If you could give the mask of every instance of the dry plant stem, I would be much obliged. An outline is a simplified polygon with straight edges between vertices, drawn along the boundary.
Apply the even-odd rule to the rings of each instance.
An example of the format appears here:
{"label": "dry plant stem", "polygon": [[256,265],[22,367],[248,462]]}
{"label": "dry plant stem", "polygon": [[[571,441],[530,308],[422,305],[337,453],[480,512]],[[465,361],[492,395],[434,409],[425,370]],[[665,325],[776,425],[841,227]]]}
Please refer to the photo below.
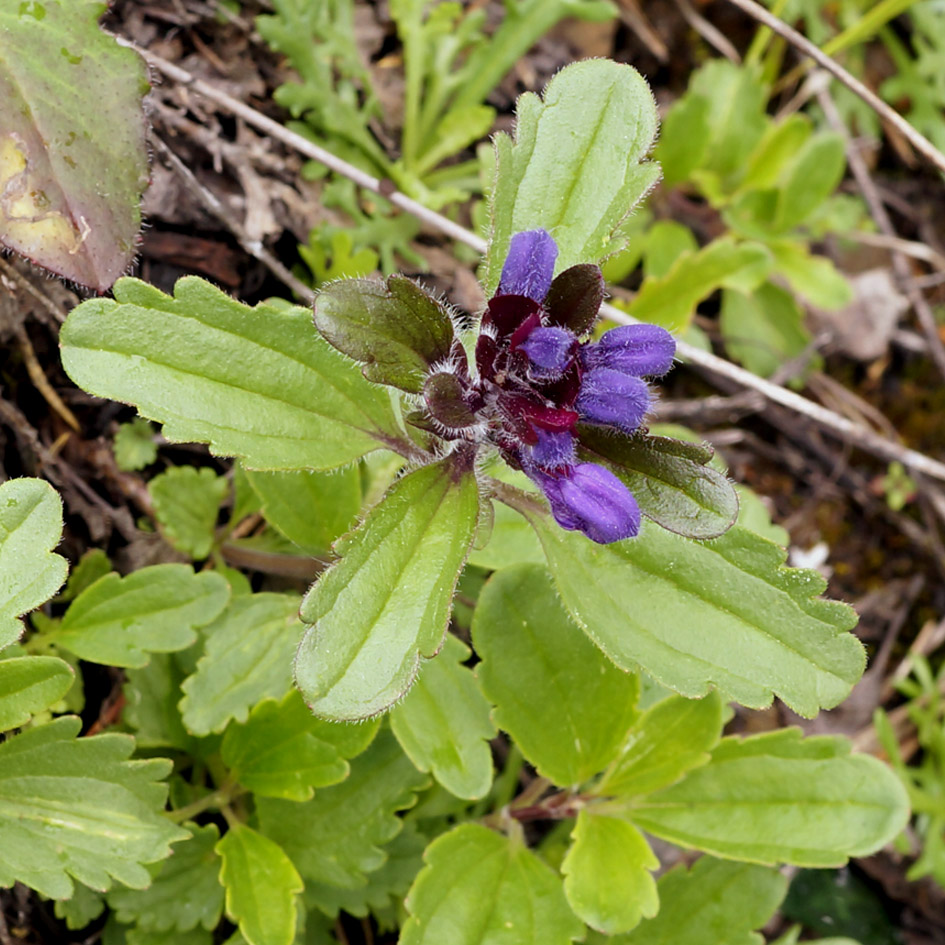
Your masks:
{"label": "dry plant stem", "polygon": [[[125,40],[124,44],[138,51],[150,65],[173,80],[184,84],[267,134],[371,191],[381,194],[397,206],[448,236],[482,253],[487,249],[487,241],[452,221],[392,189],[387,182],[382,182],[291,131],[247,105],[193,76],[185,70]],[[676,350],[684,360],[745,388],[757,390],[769,400],[811,419],[840,438],[887,461],[899,460],[906,467],[945,482],[945,464],[880,436],[809,400],[710,353],[679,340]],[[636,320],[606,303],[601,310],[604,316],[619,324],[633,324]]]}
{"label": "dry plant stem", "polygon": [[[888,238],[898,239],[890,218],[861,154],[850,136],[828,91],[824,90],[818,93],[818,100],[832,128],[843,136],[850,169],[869,207],[871,215],[884,236]],[[929,351],[938,370],[945,379],[945,347],[939,334],[934,314],[924,296],[914,283],[908,260],[898,247],[892,250],[893,269],[915,312],[929,347]]]}
{"label": "dry plant stem", "polygon": [[698,33],[705,41],[733,63],[740,64],[742,60],[737,50],[724,34],[698,12],[688,0],[675,0],[676,4],[684,18],[693,30]]}
{"label": "dry plant stem", "polygon": [[885,121],[894,127],[924,156],[941,171],[945,173],[945,155],[866,86],[802,35],[766,9],[754,0],[728,0],[734,5],[768,27],[822,67],[863,100]]}
{"label": "dry plant stem", "polygon": [[65,322],[66,315],[49,298],[33,285],[31,281],[24,276],[0,255],[0,273],[5,278],[13,282],[20,288],[32,296],[35,300],[39,302],[45,312],[52,316],[53,321],[49,322],[44,316],[41,320],[51,327],[60,325]]}
{"label": "dry plant stem", "polygon": [[31,381],[49,405],[73,431],[79,432],[80,428],[78,421],[72,412],[61,399],[49,382],[37,358],[33,347],[25,328],[21,325],[17,330],[16,334],[27,371]]}

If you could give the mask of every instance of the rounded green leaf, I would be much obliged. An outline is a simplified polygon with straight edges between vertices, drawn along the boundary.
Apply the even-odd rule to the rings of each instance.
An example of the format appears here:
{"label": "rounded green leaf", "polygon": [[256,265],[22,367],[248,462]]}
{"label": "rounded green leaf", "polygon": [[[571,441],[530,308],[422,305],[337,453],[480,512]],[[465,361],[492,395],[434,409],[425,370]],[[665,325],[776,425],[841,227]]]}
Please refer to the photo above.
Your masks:
{"label": "rounded green leaf", "polygon": [[225,478],[217,475],[208,467],[179,466],[171,468],[153,478],[147,486],[153,502],[155,516],[165,537],[173,547],[195,560],[202,560],[208,557],[213,546],[215,528],[220,505],[228,493],[228,484]]}
{"label": "rounded green leaf", "polygon": [[55,657],[45,656],[24,656],[0,661],[0,733],[23,725],[34,714],[43,710],[59,700],[70,689],[76,674],[65,661]]}

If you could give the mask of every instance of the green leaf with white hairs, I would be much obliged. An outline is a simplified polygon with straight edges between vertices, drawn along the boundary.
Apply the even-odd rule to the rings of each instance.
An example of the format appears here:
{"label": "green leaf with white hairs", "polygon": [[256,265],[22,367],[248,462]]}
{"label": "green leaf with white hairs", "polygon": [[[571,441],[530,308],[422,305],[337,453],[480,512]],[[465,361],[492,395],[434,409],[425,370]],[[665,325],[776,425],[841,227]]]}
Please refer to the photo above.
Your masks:
{"label": "green leaf with white hairs", "polygon": [[644,918],[651,918],[660,910],[656,882],[651,873],[661,865],[643,835],[625,816],[600,811],[591,806],[580,810],[572,836],[572,843],[562,864],[565,894],[574,912],[592,928],[610,934],[629,931]]}
{"label": "green leaf with white hairs", "polygon": [[442,652],[422,668],[419,678],[405,699],[393,709],[390,716],[391,728],[405,752],[420,770],[431,772],[445,788],[458,797],[469,799],[480,799],[488,792],[493,780],[492,756],[488,741],[495,736],[496,730],[490,719],[490,708],[472,671],[461,664],[470,657],[470,650],[457,638],[448,634]]}
{"label": "green leaf with white hairs", "polygon": [[143,568],[123,578],[113,572],[102,577],[78,596],[69,607],[57,631],[53,631],[56,643],[83,659],[107,665],[126,667],[143,667],[148,663],[149,653],[164,653],[185,649],[197,640],[196,629],[213,621],[223,610],[229,598],[229,588],[224,578],[213,572],[194,573],[191,567],[181,564],[164,564]]}
{"label": "green leaf with white hairs", "polygon": [[500,571],[490,579],[479,598],[472,626],[474,646],[481,660],[476,671],[486,697],[497,706],[492,714],[497,725],[511,734],[524,755],[541,773],[561,786],[582,783],[604,768],[617,754],[636,715],[637,679],[613,665],[574,624],[558,600],[546,569],[533,565],[521,565]]}
{"label": "green leaf with white hairs", "polygon": [[135,739],[118,733],[77,738],[82,722],[70,715],[23,732],[0,744],[0,886],[10,887],[18,880],[50,898],[68,898],[73,892],[72,877],[95,890],[106,891],[114,880],[139,889],[150,885],[151,876],[145,865],[169,856],[169,844],[189,835],[162,815],[168,788],[158,782],[170,772],[171,762],[161,759],[130,761]]}
{"label": "green leaf with white hairs", "polygon": [[201,632],[206,639],[205,652],[198,662],[195,672],[182,683],[184,697],[179,703],[184,724],[191,733],[201,735],[223,731],[230,720],[246,721],[251,708],[264,698],[283,699],[291,688],[291,662],[303,629],[298,619],[299,596],[265,592],[235,597],[222,614]]}
{"label": "green leaf with white hairs", "polygon": [[206,442],[215,454],[242,457],[248,467],[276,469],[326,469],[344,465],[369,452],[400,441],[401,435],[387,392],[366,382],[355,365],[347,361],[318,336],[307,309],[260,304],[254,308],[238,303],[200,278],[186,277],[177,282],[173,298],[136,279],[121,279],[114,288],[115,299],[89,299],[72,311],[61,332],[62,360],[67,373],[78,385],[96,395],[134,404],[143,416],[164,424],[164,435],[173,442]]}
{"label": "green leaf with white hairs", "polygon": [[202,560],[208,557],[213,546],[215,529],[219,508],[229,489],[226,479],[207,467],[180,466],[170,468],[152,479],[148,487],[157,520],[164,536],[174,548],[195,560]]}
{"label": "green leaf with white hairs", "polygon": [[49,656],[25,656],[0,660],[0,733],[23,725],[36,713],[40,712],[57,702],[71,688],[76,674],[65,660]]}
{"label": "green leaf with white hairs", "polygon": [[226,913],[238,926],[248,945],[291,945],[295,937],[296,925],[296,899],[305,886],[291,861],[279,845],[243,823],[234,823],[215,847],[221,859],[220,880],[226,891]]}
{"label": "green leaf with white hairs", "polygon": [[596,263],[620,249],[623,241],[614,238],[614,230],[658,180],[659,165],[644,160],[654,141],[659,120],[652,94],[641,74],[629,66],[598,58],[568,65],[549,82],[542,98],[528,92],[518,99],[515,139],[501,132],[495,139],[497,162],[495,183],[490,196],[492,219],[491,239],[487,253],[486,291],[491,295],[497,287],[512,235],[540,227],[551,233],[559,248],[556,273],[578,263]]}
{"label": "green leaf with white hairs", "polygon": [[559,877],[526,846],[521,836],[505,836],[476,824],[463,824],[436,838],[423,855],[426,865],[417,877],[407,897],[406,907],[410,917],[401,930],[400,945],[485,945],[498,942],[504,945],[565,945],[583,936],[584,928],[567,904]]}
{"label": "green leaf with white hairs", "polygon": [[699,701],[674,695],[656,702],[639,718],[630,730],[619,755],[609,767],[593,792],[602,795],[643,795],[675,783],[688,771],[710,762],[709,752],[719,741],[723,724],[723,703],[717,693],[711,693]]}
{"label": "green leaf with white hairs", "polygon": [[454,454],[439,462],[419,469],[399,480],[359,527],[335,545],[341,559],[319,579],[302,603],[301,617],[310,626],[301,642],[295,664],[296,682],[315,714],[340,721],[372,717],[388,708],[406,693],[419,671],[421,658],[432,658],[441,647],[446,631],[455,587],[469,550],[478,520],[479,502],[477,481],[463,456]]}
{"label": "green leaf with white hairs", "polygon": [[909,818],[909,802],[901,782],[893,772],[871,755],[851,754],[849,741],[839,737],[802,737],[800,729],[792,728],[747,738],[729,737],[721,741],[708,764],[690,771],[680,782],[633,803],[632,820],[646,831],[681,846],[699,849],[721,857],[771,864],[784,862],[807,867],[841,866],[852,856],[865,856],[884,846],[902,830]]}
{"label": "green leaf with white hairs", "polygon": [[856,623],[856,613],[845,604],[819,598],[827,584],[817,572],[784,567],[785,551],[737,524],[721,537],[709,542],[692,542],[645,522],[638,538],[598,546],[577,532],[564,531],[528,499],[512,499],[530,520],[542,541],[560,597],[574,620],[617,665],[629,670],[643,669],[660,682],[688,697],[701,697],[714,687],[750,708],[766,707],[776,694],[803,716],[811,716],[842,701],[862,674],[865,660],[862,644],[849,631]]}
{"label": "green leaf with white hairs", "polygon": [[24,478],[7,481],[0,486],[0,650],[19,639],[23,631],[23,624],[18,618],[48,600],[65,581],[68,565],[64,558],[51,552],[60,541],[62,530],[62,504],[56,492],[46,483],[37,479]]}

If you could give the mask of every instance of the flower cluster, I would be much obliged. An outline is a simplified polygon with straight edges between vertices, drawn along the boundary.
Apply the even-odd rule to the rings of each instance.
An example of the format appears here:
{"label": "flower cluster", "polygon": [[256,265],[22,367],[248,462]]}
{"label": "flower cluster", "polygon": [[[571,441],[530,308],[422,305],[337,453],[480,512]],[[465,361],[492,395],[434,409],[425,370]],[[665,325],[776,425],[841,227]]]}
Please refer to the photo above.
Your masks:
{"label": "flower cluster", "polygon": [[658,326],[642,324],[611,329],[596,343],[581,342],[591,330],[603,298],[604,286],[600,268],[589,264],[575,265],[552,278],[559,249],[548,232],[539,229],[516,234],[512,239],[497,291],[483,315],[475,352],[477,376],[470,378],[465,367],[431,374],[423,390],[427,409],[443,436],[484,438],[492,442],[510,465],[521,469],[542,489],[560,526],[579,531],[598,543],[608,543],[637,535],[641,513],[630,490],[608,468],[577,459],[578,423],[604,426],[624,435],[637,432],[652,401],[645,377],[662,375],[671,368],[676,346],[671,334]]}

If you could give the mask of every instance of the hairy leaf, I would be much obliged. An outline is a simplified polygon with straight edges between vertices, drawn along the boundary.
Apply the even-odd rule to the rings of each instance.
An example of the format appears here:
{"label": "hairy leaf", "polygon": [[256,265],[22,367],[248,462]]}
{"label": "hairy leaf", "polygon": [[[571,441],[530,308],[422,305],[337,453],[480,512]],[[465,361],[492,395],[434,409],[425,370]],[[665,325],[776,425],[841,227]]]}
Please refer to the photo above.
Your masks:
{"label": "hairy leaf", "polygon": [[645,522],[640,537],[608,545],[597,545],[577,533],[564,531],[532,506],[521,505],[541,538],[561,598],[573,618],[617,665],[629,670],[642,668],[660,682],[689,697],[700,697],[715,687],[748,707],[762,708],[776,695],[802,715],[811,716],[842,701],[863,672],[864,655],[861,643],[847,631],[856,624],[856,615],[847,605],[819,598],[827,583],[814,571],[784,568],[785,550],[737,525],[715,541],[694,543]]}
{"label": "hairy leaf", "polygon": [[73,281],[104,291],[132,263],[140,221],[139,199],[149,179],[142,99],[149,87],[143,60],[98,29],[96,22],[106,5],[96,0],[45,0],[41,2],[6,3],[0,10],[0,242]]}
{"label": "hairy leaf", "polygon": [[812,867],[839,866],[851,856],[867,856],[891,840],[906,824],[910,810],[905,791],[896,775],[873,756],[850,754],[850,743],[841,737],[801,737],[800,729],[786,729],[748,738],[726,737],[714,751],[710,763],[689,772],[683,780],[634,804],[633,822],[647,831],[679,845],[701,849],[719,856],[769,864],[783,862]]}
{"label": "hairy leaf", "polygon": [[282,699],[291,690],[291,663],[302,629],[298,616],[299,597],[290,594],[259,593],[234,598],[217,620],[202,631],[207,640],[205,653],[197,664],[196,671],[183,682],[182,689],[185,694],[180,704],[183,721],[192,733],[200,735],[223,731],[231,718],[244,723],[251,708],[264,698]]}
{"label": "hairy leaf", "polygon": [[226,890],[226,913],[238,926],[249,945],[291,945],[295,937],[296,921],[295,899],[303,890],[302,879],[283,850],[273,841],[242,823],[235,823],[215,847],[222,860],[220,879]]}
{"label": "hairy leaf", "polygon": [[228,492],[227,479],[217,475],[208,467],[181,466],[171,468],[152,479],[148,487],[152,500],[155,514],[164,535],[173,547],[195,560],[204,560],[211,552],[219,507]]}
{"label": "hairy leaf", "polygon": [[74,889],[70,876],[98,891],[108,890],[113,879],[138,889],[147,886],[152,878],[144,865],[169,856],[169,844],[188,835],[162,816],[167,787],[157,782],[170,771],[170,762],[161,759],[128,761],[135,747],[133,738],[115,733],[76,739],[82,723],[77,717],[68,716],[26,731],[0,744],[0,886],[12,886],[17,880],[52,898],[68,898]]}
{"label": "hairy leaf", "polygon": [[589,807],[579,812],[572,836],[572,844],[562,864],[562,872],[565,876],[564,890],[571,907],[580,918],[594,929],[610,934],[628,931],[637,925],[642,918],[651,918],[660,910],[656,882],[650,874],[659,866],[659,861],[640,832],[624,817],[600,813]]}
{"label": "hairy leaf", "polygon": [[442,461],[416,470],[397,482],[361,525],[335,547],[342,557],[314,586],[301,605],[302,620],[311,625],[302,641],[295,663],[296,682],[310,706],[319,716],[352,721],[378,714],[402,697],[417,676],[421,657],[432,658],[443,645],[454,589],[470,547],[478,517],[478,487],[473,473],[455,454]]}
{"label": "hairy leaf", "polygon": [[73,684],[75,673],[65,660],[49,656],[24,656],[0,661],[0,733],[25,724],[33,714],[40,712],[59,700]]}
{"label": "hairy leaf", "polygon": [[389,732],[384,731],[376,738],[369,749],[352,763],[350,776],[340,784],[317,791],[313,799],[302,803],[259,797],[257,805],[260,829],[285,850],[305,880],[348,889],[356,889],[367,883],[367,874],[381,867],[388,857],[382,846],[400,833],[402,822],[395,812],[414,805],[415,794],[429,783],[427,776],[417,771]]}
{"label": "hairy leaf", "polygon": [[410,917],[401,931],[400,945],[484,945],[495,942],[504,945],[564,945],[582,936],[583,926],[568,906],[558,877],[518,838],[503,836],[477,824],[463,824],[440,836],[428,848],[424,857],[426,864],[409,892],[406,903]]}
{"label": "hairy leaf", "polygon": [[0,650],[18,640],[24,628],[18,618],[46,601],[59,589],[66,577],[68,566],[64,558],[50,552],[60,541],[62,529],[62,502],[52,487],[39,479],[16,479],[0,484]]}
{"label": "hairy leaf", "polygon": [[219,829],[213,824],[202,826],[187,823],[184,828],[189,831],[189,839],[174,845],[171,857],[152,870],[155,879],[147,889],[116,888],[107,895],[108,903],[120,921],[137,924],[140,928],[156,932],[170,931],[185,932],[200,926],[208,930],[214,929],[220,920],[223,907],[223,889],[219,884],[220,861],[214,849],[219,839]]}
{"label": "hairy leaf", "polygon": [[181,564],[163,564],[143,568],[123,578],[113,572],[102,577],[78,596],[68,609],[55,636],[56,642],[81,658],[92,662],[125,667],[145,666],[150,652],[171,652],[186,648],[197,639],[196,629],[214,620],[227,604],[229,588],[224,578],[212,572],[194,573],[191,567]]}
{"label": "hairy leaf", "polygon": [[723,704],[717,693],[711,693],[699,701],[674,695],[660,701],[649,708],[632,727],[620,754],[605,773],[594,792],[603,795],[643,795],[675,783],[687,772],[709,762],[709,751],[719,742],[723,724]]}
{"label": "hairy leaf", "polygon": [[71,378],[90,393],[134,404],[143,416],[164,423],[164,435],[173,442],[194,441],[209,443],[214,453],[244,457],[247,465],[258,468],[323,469],[339,466],[399,439],[398,427],[386,392],[365,382],[356,367],[332,350],[316,333],[307,309],[242,305],[199,278],[186,276],[177,283],[173,298],[137,280],[121,279],[114,288],[115,299],[90,299],[72,311],[60,335],[63,364]]}
{"label": "hairy leaf", "polygon": [[638,689],[637,678],[618,669],[592,644],[570,618],[558,600],[546,569],[533,565],[522,565],[500,571],[490,579],[481,595],[474,615],[472,631],[475,649],[481,660],[476,670],[486,696],[496,707],[493,716],[497,724],[512,735],[524,755],[542,774],[560,785],[579,784],[594,775],[615,757],[634,718]]}
{"label": "hairy leaf", "polygon": [[432,773],[439,782],[458,798],[475,799],[483,797],[492,785],[492,758],[488,740],[495,736],[495,728],[489,717],[490,708],[472,671],[461,664],[470,657],[470,650],[454,636],[448,634],[442,651],[437,659],[426,663],[407,698],[390,712],[391,728],[405,752],[420,770]]}
{"label": "hairy leaf", "polygon": [[497,287],[511,237],[521,231],[542,227],[554,235],[559,250],[556,273],[579,263],[595,263],[621,248],[622,242],[612,236],[622,220],[658,180],[659,166],[643,160],[654,142],[658,120],[652,93],[643,78],[632,67],[601,59],[570,64],[550,81],[542,99],[530,92],[518,98],[515,140],[502,133],[496,136],[497,170],[491,197],[492,229],[487,258],[486,290],[491,295]]}
{"label": "hairy leaf", "polygon": [[627,485],[635,497],[643,514],[663,527],[689,538],[705,539],[718,537],[732,525],[738,514],[738,500],[732,485],[722,473],[708,465],[713,453],[710,447],[657,436],[617,437],[608,431],[582,424],[579,436],[579,457],[607,466]]}

